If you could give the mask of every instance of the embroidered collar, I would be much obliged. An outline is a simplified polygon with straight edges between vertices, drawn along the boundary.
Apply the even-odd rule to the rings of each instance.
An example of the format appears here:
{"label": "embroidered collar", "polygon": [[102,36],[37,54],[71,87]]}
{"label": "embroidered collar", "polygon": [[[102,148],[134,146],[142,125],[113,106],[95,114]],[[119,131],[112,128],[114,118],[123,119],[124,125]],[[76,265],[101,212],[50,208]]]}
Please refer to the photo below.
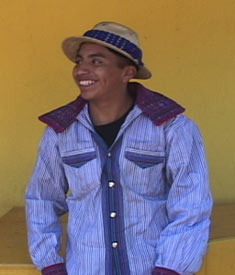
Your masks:
{"label": "embroidered collar", "polygon": [[[159,125],[185,111],[186,110],[177,103],[169,98],[159,93],[150,90],[146,88],[142,85],[136,82],[132,82],[128,84],[128,88],[132,92],[137,94],[136,103],[141,110],[142,110],[143,114],[153,121],[154,124]],[[67,128],[76,120],[78,115],[87,103],[87,101],[80,96],[78,98],[70,103],[52,111],[42,115],[39,118],[39,120],[45,123],[49,126],[53,128],[55,132],[60,133],[64,131]]]}

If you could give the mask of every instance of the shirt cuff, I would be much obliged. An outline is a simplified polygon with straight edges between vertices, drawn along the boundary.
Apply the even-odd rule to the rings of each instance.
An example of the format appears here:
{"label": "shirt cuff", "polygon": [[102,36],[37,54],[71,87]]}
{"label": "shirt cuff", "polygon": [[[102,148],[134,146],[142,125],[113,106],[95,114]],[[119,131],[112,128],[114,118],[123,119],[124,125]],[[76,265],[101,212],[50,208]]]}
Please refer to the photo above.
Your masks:
{"label": "shirt cuff", "polygon": [[44,268],[42,271],[42,275],[68,275],[66,269],[65,265],[64,263],[60,263],[58,264],[52,265]]}
{"label": "shirt cuff", "polygon": [[152,275],[178,275],[180,274],[172,270],[164,268],[159,267],[155,267],[152,273]]}

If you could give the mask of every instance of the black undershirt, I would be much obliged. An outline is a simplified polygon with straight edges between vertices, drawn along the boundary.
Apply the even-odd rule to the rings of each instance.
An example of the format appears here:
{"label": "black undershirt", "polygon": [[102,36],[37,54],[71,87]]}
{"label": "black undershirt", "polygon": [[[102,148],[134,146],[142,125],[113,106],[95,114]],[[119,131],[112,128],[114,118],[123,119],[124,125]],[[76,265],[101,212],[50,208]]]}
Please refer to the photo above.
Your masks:
{"label": "black undershirt", "polygon": [[124,122],[130,111],[133,109],[134,105],[122,116],[122,117],[115,121],[107,124],[96,126],[94,124],[94,127],[96,131],[103,139],[109,148],[112,145],[121,127],[121,126]]}

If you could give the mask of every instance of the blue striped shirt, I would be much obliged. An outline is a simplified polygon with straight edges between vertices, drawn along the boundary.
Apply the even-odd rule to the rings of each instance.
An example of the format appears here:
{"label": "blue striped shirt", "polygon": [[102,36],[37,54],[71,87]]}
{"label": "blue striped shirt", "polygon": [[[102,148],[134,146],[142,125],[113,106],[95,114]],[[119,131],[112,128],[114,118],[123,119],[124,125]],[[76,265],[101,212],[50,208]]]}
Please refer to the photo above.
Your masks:
{"label": "blue striped shirt", "polygon": [[[200,269],[208,245],[212,199],[208,179],[207,165],[202,138],[198,129],[194,122],[182,114],[157,126],[149,119],[137,105],[130,112],[121,128],[113,145],[109,149],[95,131],[89,116],[86,104],[73,123],[64,132],[56,133],[51,127],[47,127],[41,142],[38,159],[26,193],[26,205],[30,253],[34,263],[39,269],[59,263],[65,262],[68,274],[73,275],[96,274],[150,275],[155,266],[171,269],[183,275],[193,274]],[[60,256],[62,229],[58,218],[66,212],[68,213],[66,260]]]}

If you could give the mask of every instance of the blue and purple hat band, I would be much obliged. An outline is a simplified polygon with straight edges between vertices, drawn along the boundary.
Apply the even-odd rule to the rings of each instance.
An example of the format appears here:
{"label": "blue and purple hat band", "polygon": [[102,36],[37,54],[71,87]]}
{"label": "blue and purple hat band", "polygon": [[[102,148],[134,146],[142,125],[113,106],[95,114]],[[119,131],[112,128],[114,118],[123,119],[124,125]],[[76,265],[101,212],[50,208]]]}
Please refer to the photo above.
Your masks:
{"label": "blue and purple hat band", "polygon": [[83,36],[93,38],[107,43],[125,52],[130,55],[133,59],[138,60],[138,65],[142,66],[144,65],[142,61],[142,53],[141,49],[136,46],[135,44],[124,38],[118,35],[108,32],[100,30],[90,30],[86,32],[85,32]]}

